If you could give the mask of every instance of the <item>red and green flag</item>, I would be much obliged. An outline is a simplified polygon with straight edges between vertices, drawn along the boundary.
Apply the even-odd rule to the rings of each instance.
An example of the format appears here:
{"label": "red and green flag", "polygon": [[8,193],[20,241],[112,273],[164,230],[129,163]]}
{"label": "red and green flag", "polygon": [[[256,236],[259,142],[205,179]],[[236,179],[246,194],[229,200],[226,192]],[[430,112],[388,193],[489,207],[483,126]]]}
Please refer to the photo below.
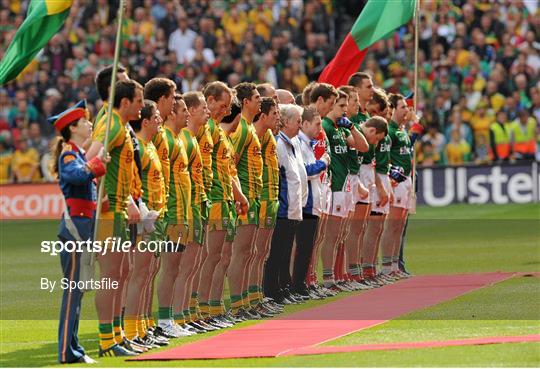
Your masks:
{"label": "red and green flag", "polygon": [[324,82],[329,83],[337,87],[343,85],[347,84],[349,77],[359,69],[364,59],[369,47],[376,42],[389,36],[400,26],[407,23],[413,16],[416,4],[416,0],[369,0],[365,6],[333,59],[324,69],[319,77],[319,82]]}
{"label": "red and green flag", "polygon": [[31,0],[28,10],[27,16],[13,38],[0,63],[0,85],[3,85],[17,77],[36,55],[61,28],[68,15],[73,0]]}

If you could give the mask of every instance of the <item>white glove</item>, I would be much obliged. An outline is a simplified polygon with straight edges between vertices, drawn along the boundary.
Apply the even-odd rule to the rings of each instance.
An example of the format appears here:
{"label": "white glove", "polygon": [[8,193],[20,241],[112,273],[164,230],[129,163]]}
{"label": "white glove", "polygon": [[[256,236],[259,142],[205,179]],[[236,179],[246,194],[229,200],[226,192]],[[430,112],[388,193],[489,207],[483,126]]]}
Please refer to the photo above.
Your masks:
{"label": "white glove", "polygon": [[151,212],[143,201],[140,201],[139,205],[139,209],[141,216],[141,220],[142,224],[143,234],[151,234],[155,229],[155,224],[154,226],[155,221],[159,215],[159,213],[153,210]]}

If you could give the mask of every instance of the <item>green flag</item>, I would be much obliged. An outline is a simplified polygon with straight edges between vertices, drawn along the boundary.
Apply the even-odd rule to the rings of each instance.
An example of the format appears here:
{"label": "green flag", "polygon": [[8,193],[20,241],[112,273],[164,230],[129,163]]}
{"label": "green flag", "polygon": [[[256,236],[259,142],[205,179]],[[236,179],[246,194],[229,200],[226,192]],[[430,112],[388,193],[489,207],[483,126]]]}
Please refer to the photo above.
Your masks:
{"label": "green flag", "polygon": [[319,77],[319,82],[324,82],[329,83],[337,87],[343,85],[347,84],[349,77],[359,69],[364,59],[369,47],[378,41],[392,35],[397,28],[406,23],[412,18],[417,0],[369,0],[365,6],[331,62],[325,68]]}
{"label": "green flag", "polygon": [[3,85],[17,77],[20,73],[32,60],[36,55],[59,30],[62,26],[69,13],[69,9],[72,4],[72,0],[31,0],[26,18],[19,28],[5,53],[0,65],[0,85]]}

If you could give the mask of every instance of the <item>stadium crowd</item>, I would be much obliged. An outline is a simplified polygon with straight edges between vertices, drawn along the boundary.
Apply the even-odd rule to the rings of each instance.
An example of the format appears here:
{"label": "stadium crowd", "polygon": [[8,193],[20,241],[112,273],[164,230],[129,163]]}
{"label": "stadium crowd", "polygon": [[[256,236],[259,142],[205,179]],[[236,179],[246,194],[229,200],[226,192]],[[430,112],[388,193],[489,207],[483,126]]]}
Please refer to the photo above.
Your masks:
{"label": "stadium crowd", "polygon": [[[419,75],[419,109],[426,132],[416,146],[419,165],[481,163],[534,158],[537,149],[540,100],[538,73],[540,68],[538,11],[531,2],[513,1],[423,1],[420,26]],[[233,1],[196,1],[135,0],[127,2],[126,17],[123,27],[122,62],[133,78],[143,83],[157,76],[171,78],[182,92],[201,89],[208,81],[221,80],[233,86],[242,81],[266,82],[297,94],[311,81],[315,80],[331,58],[360,10],[353,1],[306,0],[284,1],[245,0]],[[75,1],[63,30],[52,39],[44,50],[16,81],[0,88],[0,183],[53,181],[48,164],[49,142],[54,133],[45,119],[81,99],[86,99],[92,113],[96,113],[101,103],[93,82],[98,70],[112,61],[114,47],[116,2],[104,0]],[[410,93],[413,74],[413,28],[410,24],[399,29],[393,37],[379,42],[370,49],[363,67],[372,77],[375,84],[391,92]],[[28,1],[2,0],[0,11],[0,58],[23,20]]]}

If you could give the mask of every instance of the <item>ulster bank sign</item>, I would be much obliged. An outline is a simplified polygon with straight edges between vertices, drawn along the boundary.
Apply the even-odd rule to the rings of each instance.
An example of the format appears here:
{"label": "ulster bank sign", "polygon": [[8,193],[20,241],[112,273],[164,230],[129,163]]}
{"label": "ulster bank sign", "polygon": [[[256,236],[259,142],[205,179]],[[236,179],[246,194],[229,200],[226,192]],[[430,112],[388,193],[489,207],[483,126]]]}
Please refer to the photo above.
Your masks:
{"label": "ulster bank sign", "polygon": [[453,203],[483,204],[488,203],[504,204],[513,203],[530,203],[539,201],[539,179],[538,162],[529,163],[487,166],[455,167],[437,168],[425,168],[419,169],[417,198],[419,203],[431,206],[443,206]]}

